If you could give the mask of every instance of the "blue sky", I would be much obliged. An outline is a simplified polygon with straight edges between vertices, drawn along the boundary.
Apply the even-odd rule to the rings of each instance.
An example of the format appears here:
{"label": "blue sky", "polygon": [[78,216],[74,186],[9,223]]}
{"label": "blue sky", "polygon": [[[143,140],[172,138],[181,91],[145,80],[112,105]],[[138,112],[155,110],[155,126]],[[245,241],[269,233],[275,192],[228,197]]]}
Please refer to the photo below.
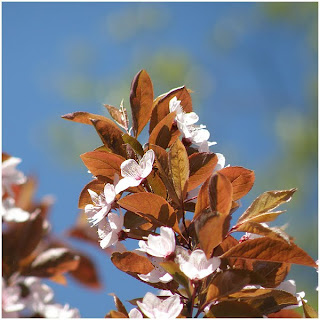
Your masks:
{"label": "blue sky", "polygon": [[[316,76],[317,60],[309,45],[306,26],[298,26],[286,19],[277,20],[267,15],[260,4],[252,3],[5,3],[3,5],[3,74],[2,143],[4,151],[24,160],[19,167],[26,173],[37,175],[39,184],[38,198],[49,193],[55,196],[56,202],[51,213],[51,220],[55,232],[61,234],[75,222],[78,213],[77,204],[79,192],[90,179],[79,157],[80,153],[93,150],[100,143],[91,129],[59,119],[61,115],[75,111],[103,112],[102,103],[118,105],[122,97],[128,101],[131,78],[142,68],[146,68],[153,79],[156,95],[185,84],[193,90],[194,109],[199,114],[201,123],[206,124],[211,133],[211,140],[219,142],[211,150],[225,154],[228,163],[242,166],[255,170],[257,179],[266,174],[265,169],[280,162],[285,156],[277,131],[277,122],[281,114],[306,114],[311,110],[308,93],[309,79]],[[113,306],[113,298],[106,293],[115,292],[123,301],[144,295],[148,287],[119,272],[98,249],[72,240],[73,245],[83,248],[96,260],[105,288],[100,292],[90,292],[71,281],[67,288],[54,285],[57,301],[61,303],[67,302],[80,309],[82,317],[103,317]],[[317,197],[315,192],[308,205],[312,219],[316,219]],[[243,202],[244,208],[259,194],[266,190],[255,188]],[[264,187],[271,189],[283,186],[278,181],[273,186],[264,180]],[[311,175],[310,184],[316,188],[316,170]],[[314,283],[316,275],[310,272],[308,283]],[[163,61],[167,62],[171,69],[161,68]]]}

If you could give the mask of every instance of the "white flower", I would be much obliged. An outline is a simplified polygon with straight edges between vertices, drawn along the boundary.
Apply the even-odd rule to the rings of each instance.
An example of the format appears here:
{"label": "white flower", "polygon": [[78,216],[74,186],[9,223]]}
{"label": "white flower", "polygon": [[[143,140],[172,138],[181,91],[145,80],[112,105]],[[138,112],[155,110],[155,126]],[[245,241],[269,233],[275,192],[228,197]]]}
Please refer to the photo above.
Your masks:
{"label": "white flower", "polygon": [[213,172],[219,171],[220,170],[225,167],[225,158],[223,154],[219,153],[215,153],[218,159],[217,165],[216,166]]}
{"label": "white flower", "polygon": [[75,309],[71,309],[68,304],[64,305],[65,306],[58,304],[46,304],[48,305],[44,305],[40,313],[46,318],[59,318],[63,319],[70,318],[80,318],[80,315],[78,309],[74,308]]}
{"label": "white flower", "polygon": [[158,291],[158,296],[171,296],[173,295],[171,291],[169,290],[164,290],[162,289]]}
{"label": "white flower", "polygon": [[210,258],[208,261],[205,254],[202,250],[198,249],[193,251],[187,259],[179,255],[181,259],[178,259],[179,263],[180,269],[189,279],[194,280],[199,280],[204,278],[215,271],[220,265],[220,259],[216,257]]}
{"label": "white flower", "polygon": [[210,136],[210,132],[206,129],[206,126],[202,125],[194,125],[199,119],[198,115],[194,112],[186,113],[183,110],[182,106],[180,105],[181,101],[174,97],[169,101],[169,108],[170,112],[176,112],[175,120],[176,120],[179,131],[183,134],[184,138],[189,140],[193,144],[198,146],[200,152],[209,152],[209,146],[217,144],[214,142],[209,142],[208,140]]}
{"label": "white flower", "polygon": [[[285,291],[291,294],[297,298],[298,304],[299,305],[289,306],[284,309],[289,309],[298,307],[302,306],[302,298],[306,297],[305,296],[305,292],[304,291],[297,293],[296,292],[296,285],[294,280],[288,280],[284,281],[277,287],[274,289]],[[305,299],[303,300],[307,302],[307,300]]]}
{"label": "white flower", "polygon": [[142,181],[145,178],[151,173],[155,157],[153,149],[149,149],[144,155],[139,162],[139,164],[133,159],[129,159],[124,161],[121,165],[121,174],[124,178],[120,180],[118,184],[118,189],[125,190],[130,187],[135,187],[139,185]]}
{"label": "white flower", "polygon": [[129,315],[128,313],[129,318],[143,318],[143,316],[140,311],[136,308],[134,308],[130,310]]}
{"label": "white flower", "polygon": [[156,283],[158,282],[167,283],[174,279],[173,278],[173,277],[163,269],[159,264],[165,260],[162,258],[155,257],[151,257],[151,261],[154,266],[153,270],[147,274],[138,274],[138,277],[142,280],[151,283]]}
{"label": "white flower", "polygon": [[93,226],[97,224],[108,214],[111,209],[112,205],[115,200],[117,194],[123,191],[118,184],[114,185],[107,183],[104,188],[104,192],[99,195],[95,192],[89,189],[88,190],[92,200],[93,204],[89,204],[85,206],[85,212],[88,216],[88,220]]}
{"label": "white flower", "polygon": [[98,234],[100,239],[102,239],[100,242],[100,246],[104,249],[110,246],[114,245],[118,242],[119,234],[121,231],[123,226],[124,220],[124,218],[120,210],[120,215],[115,214],[117,213],[110,212],[108,216],[108,221],[105,219],[98,223]]}
{"label": "white flower", "polygon": [[35,312],[41,312],[42,308],[43,308],[43,304],[48,304],[53,299],[54,295],[54,294],[51,288],[45,284],[40,282],[42,281],[38,278],[34,277],[26,277],[23,283],[28,289],[29,290],[29,294],[24,298],[21,300],[25,303],[26,307]]}
{"label": "white flower", "polygon": [[23,222],[27,221],[30,217],[30,213],[20,208],[16,207],[15,206],[15,200],[9,197],[2,201],[2,210],[1,214],[3,219],[8,222],[13,222],[11,221],[18,222]]}
{"label": "white flower", "polygon": [[19,317],[18,312],[19,311],[23,309],[24,309],[25,305],[20,300],[21,289],[18,285],[14,284],[10,286],[6,286],[6,283],[4,279],[2,279],[2,316],[8,318]]}
{"label": "white flower", "polygon": [[13,192],[11,188],[12,185],[16,185],[25,183],[26,182],[26,178],[22,172],[16,169],[16,166],[22,161],[20,158],[10,157],[10,158],[2,162],[2,195],[3,193],[8,192],[10,196],[13,196]]}
{"label": "white flower", "polygon": [[168,227],[160,227],[160,235],[155,236],[150,234],[148,236],[147,242],[146,242],[142,240],[139,241],[140,251],[143,251],[154,257],[162,257],[164,258],[168,256],[175,251],[175,235],[172,229]]}
{"label": "white flower", "polygon": [[180,297],[176,294],[167,298],[163,300],[151,293],[149,291],[144,297],[142,302],[137,301],[138,306],[145,315],[150,318],[159,319],[175,319],[180,313],[184,305],[180,301]]}

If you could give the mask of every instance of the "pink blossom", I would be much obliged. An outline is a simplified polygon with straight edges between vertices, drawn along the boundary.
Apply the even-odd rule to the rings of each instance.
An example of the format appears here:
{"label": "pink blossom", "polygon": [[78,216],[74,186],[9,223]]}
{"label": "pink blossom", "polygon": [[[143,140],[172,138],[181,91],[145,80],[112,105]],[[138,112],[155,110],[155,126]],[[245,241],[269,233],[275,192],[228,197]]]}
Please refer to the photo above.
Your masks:
{"label": "pink blossom", "polygon": [[100,239],[102,239],[100,242],[100,246],[104,249],[113,245],[116,245],[118,241],[119,237],[119,233],[121,232],[123,226],[124,220],[124,218],[120,210],[120,215],[115,214],[117,213],[110,212],[107,218],[108,220],[105,219],[98,223],[98,234]]}
{"label": "pink blossom", "polygon": [[149,291],[143,298],[142,302],[137,301],[138,306],[145,315],[150,318],[159,319],[174,319],[178,317],[183,307],[183,305],[180,300],[180,297],[176,294],[167,298],[163,300],[151,293]]}
{"label": "pink blossom", "polygon": [[187,258],[181,255],[180,254],[178,258],[180,269],[189,279],[194,280],[198,280],[202,279],[206,277],[215,271],[219,266],[221,262],[219,258],[215,257],[211,258],[212,259],[207,260],[205,253],[201,249],[197,249],[192,252]]}
{"label": "pink blossom", "polygon": [[146,242],[142,240],[139,241],[140,251],[143,251],[154,257],[161,257],[165,258],[171,254],[175,251],[175,235],[172,229],[168,227],[160,227],[160,235],[155,236],[150,234],[148,235],[147,242]]}
{"label": "pink blossom", "polygon": [[130,187],[134,187],[140,185],[143,179],[147,177],[151,173],[155,157],[153,149],[149,149],[144,155],[139,162],[139,164],[133,159],[129,159],[124,161],[121,165],[121,174],[124,178],[119,181],[118,186],[121,190],[125,190]]}

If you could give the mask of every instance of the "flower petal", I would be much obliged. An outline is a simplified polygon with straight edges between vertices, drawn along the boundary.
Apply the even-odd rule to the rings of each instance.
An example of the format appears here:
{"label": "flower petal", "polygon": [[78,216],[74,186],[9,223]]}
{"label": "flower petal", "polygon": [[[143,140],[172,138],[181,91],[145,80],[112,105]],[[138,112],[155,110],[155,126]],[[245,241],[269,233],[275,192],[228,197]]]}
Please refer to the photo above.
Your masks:
{"label": "flower petal", "polygon": [[107,183],[104,188],[104,194],[106,202],[109,204],[113,203],[113,202],[115,199],[116,194],[114,185]]}
{"label": "flower petal", "polygon": [[123,162],[120,167],[121,167],[121,175],[124,177],[129,177],[137,179],[141,178],[142,170],[140,166],[138,164],[134,159],[128,159]]}
{"label": "flower petal", "polygon": [[154,151],[151,149],[145,153],[143,157],[140,161],[139,164],[141,168],[142,172],[140,177],[145,178],[151,173],[155,157]]}
{"label": "flower petal", "polygon": [[118,234],[112,231],[111,231],[105,238],[100,241],[100,245],[102,249],[104,249],[112,245],[117,243],[118,241]]}
{"label": "flower petal", "polygon": [[185,113],[184,116],[184,122],[188,127],[188,125],[192,125],[196,123],[199,119],[198,115],[194,112],[189,112],[191,113]]}
{"label": "flower petal", "polygon": [[99,197],[97,193],[90,189],[88,189],[88,192],[91,198],[93,203],[95,204],[93,205],[98,205],[99,203]]}
{"label": "flower petal", "polygon": [[93,216],[88,218],[89,223],[92,223],[92,226],[94,226],[98,224],[108,213],[110,211],[111,207],[112,206],[108,205],[103,207]]}

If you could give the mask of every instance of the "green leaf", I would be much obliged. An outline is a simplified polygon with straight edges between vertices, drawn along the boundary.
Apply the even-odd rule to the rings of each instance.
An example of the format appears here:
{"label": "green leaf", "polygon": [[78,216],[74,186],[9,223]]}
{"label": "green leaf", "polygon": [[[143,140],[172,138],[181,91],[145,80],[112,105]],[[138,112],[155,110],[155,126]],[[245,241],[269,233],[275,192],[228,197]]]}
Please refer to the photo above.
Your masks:
{"label": "green leaf", "polygon": [[150,78],[148,74],[145,70],[141,70],[134,78],[131,85],[130,100],[132,115],[133,130],[135,138],[138,136],[150,119],[152,110],[153,102],[153,86]]}
{"label": "green leaf", "polygon": [[178,195],[179,199],[183,201],[186,195],[187,189],[187,183],[189,176],[189,161],[187,153],[183,144],[180,140],[176,140],[176,142],[172,146],[169,152],[169,163],[170,171],[176,193]]}

